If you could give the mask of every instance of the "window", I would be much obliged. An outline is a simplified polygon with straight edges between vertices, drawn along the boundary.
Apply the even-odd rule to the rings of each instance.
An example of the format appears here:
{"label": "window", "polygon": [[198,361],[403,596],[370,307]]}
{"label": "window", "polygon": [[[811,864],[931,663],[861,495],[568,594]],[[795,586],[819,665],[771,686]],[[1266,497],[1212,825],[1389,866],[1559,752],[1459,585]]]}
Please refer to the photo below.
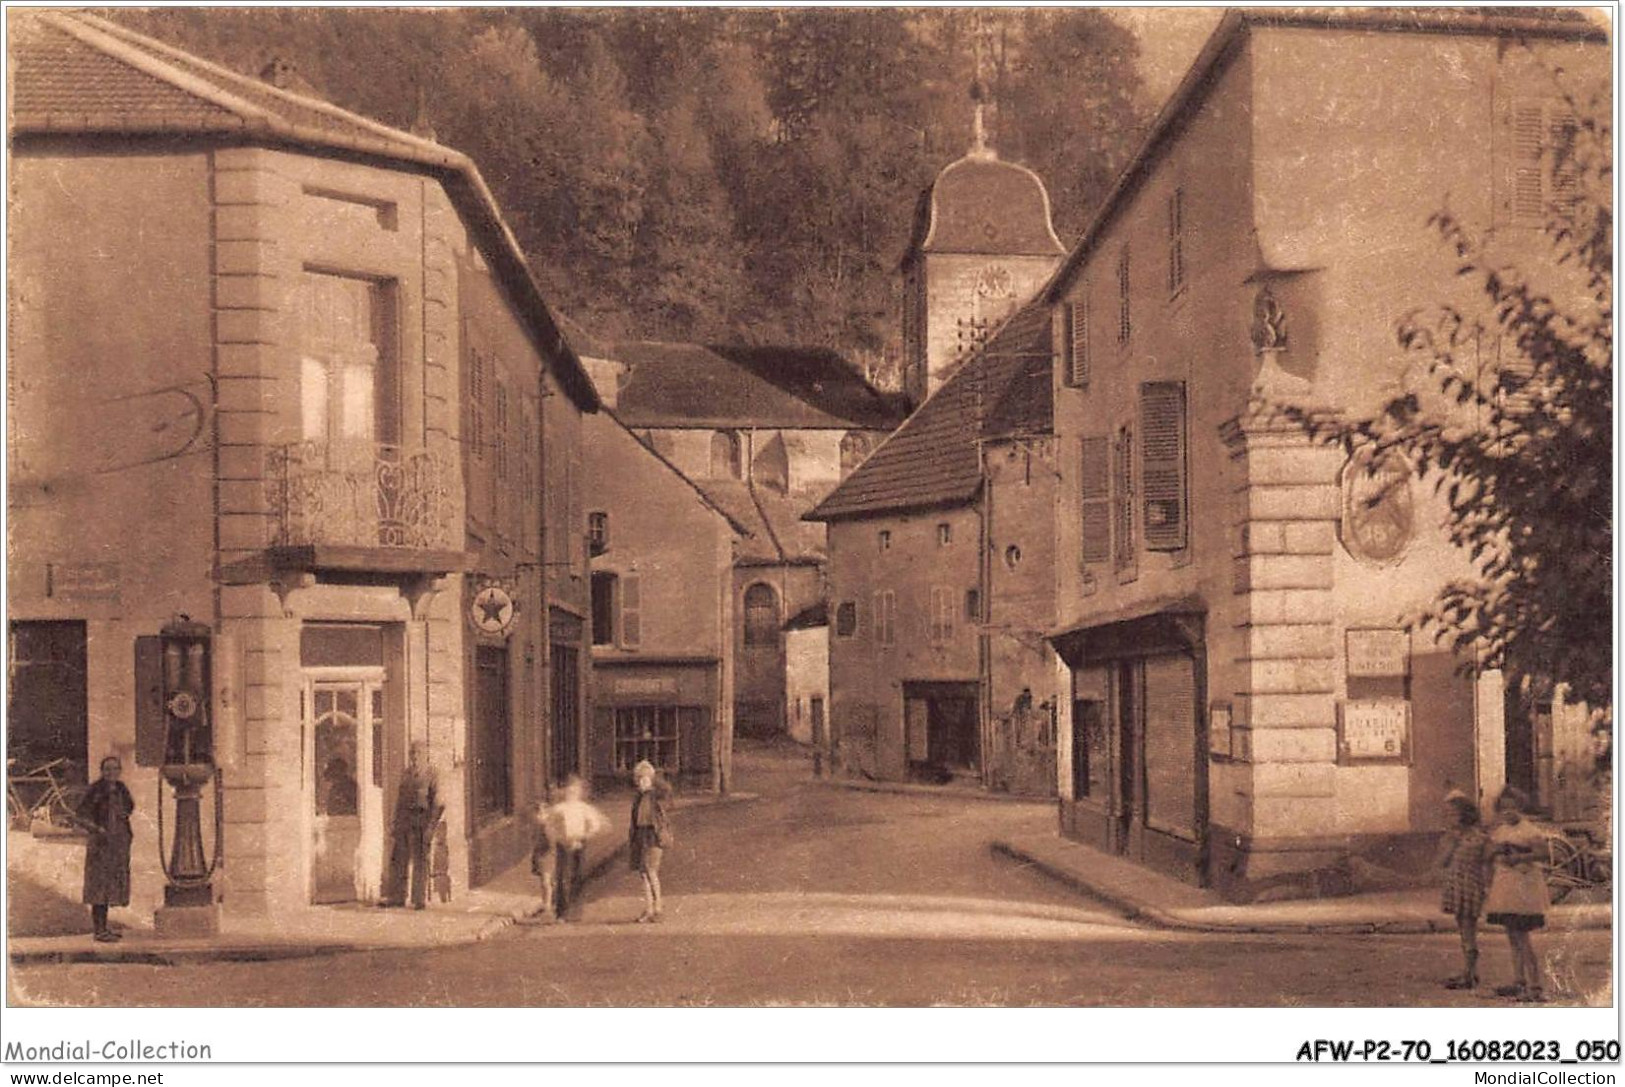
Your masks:
{"label": "window", "polygon": [[509,658],[507,646],[475,646],[476,689],[473,728],[473,777],[475,821],[480,823],[509,814],[513,811],[511,782],[512,752],[509,699]]}
{"label": "window", "polygon": [[888,646],[895,644],[895,624],[896,604],[894,590],[881,590],[874,593],[874,617],[876,642],[881,645]]}
{"label": "window", "polygon": [[991,331],[990,322],[986,317],[970,316],[958,318],[956,322],[956,358],[966,358],[978,351],[986,344]]}
{"label": "window", "polygon": [[1119,430],[1114,450],[1114,563],[1116,571],[1133,577],[1136,561],[1136,541],[1134,535],[1134,519],[1133,436],[1131,428],[1125,426]]}
{"label": "window", "polygon": [[854,636],[857,630],[858,621],[855,601],[845,601],[838,604],[836,611],[836,619],[835,632],[836,636],[844,638]]}
{"label": "window", "polygon": [[641,580],[638,574],[625,574],[618,579],[617,607],[619,623],[619,644],[624,648],[638,648],[641,644]]}
{"label": "window", "polygon": [[479,349],[470,349],[469,365],[468,413],[466,443],[475,458],[482,461],[486,458],[486,397],[489,384],[489,360]]}
{"label": "window", "polygon": [[304,440],[320,444],[331,458],[344,446],[356,447],[398,442],[398,376],[394,345],[393,291],[390,284],[329,274],[306,273],[301,281],[299,297],[301,430]]}
{"label": "window", "polygon": [[1142,383],[1140,391],[1142,447],[1141,484],[1143,495],[1143,521],[1146,547],[1151,550],[1179,550],[1185,546],[1187,533],[1186,480],[1186,429],[1184,383],[1180,382]]}
{"label": "window", "polygon": [[889,530],[881,530],[878,534],[878,545],[881,552],[889,551],[891,549],[892,535]]}
{"label": "window", "polygon": [[1171,298],[1183,288],[1185,281],[1184,247],[1183,190],[1177,187],[1170,196],[1168,202],[1168,292]]}
{"label": "window", "polygon": [[509,414],[509,398],[507,388],[499,379],[494,386],[494,416],[495,420],[494,447],[495,472],[497,480],[508,480],[510,471]]}
{"label": "window", "polygon": [[1511,220],[1524,225],[1542,225],[1551,214],[1567,210],[1575,196],[1576,177],[1571,158],[1576,121],[1572,111],[1564,102],[1534,98],[1518,98],[1511,103],[1507,120],[1508,132],[1503,202]]}
{"label": "window", "polygon": [[634,706],[615,708],[615,741],[614,764],[617,771],[628,772],[640,761],[646,760],[658,769],[673,774],[681,772],[680,757],[681,739],[684,732],[698,727],[701,711],[695,707],[669,706]]}
{"label": "window", "polygon": [[948,588],[939,586],[931,588],[930,601],[930,640],[932,644],[941,645],[951,640],[953,635],[955,610],[955,594]]}
{"label": "window", "polygon": [[1067,385],[1080,388],[1088,386],[1090,365],[1089,352],[1089,311],[1088,286],[1085,282],[1079,289],[1077,297],[1063,307],[1064,321],[1063,349],[1066,361],[1065,380]]}
{"label": "window", "polygon": [[1120,250],[1117,268],[1119,303],[1117,341],[1119,345],[1125,345],[1129,342],[1131,333],[1130,286],[1130,257],[1127,245]]}
{"label": "window", "polygon": [[971,622],[977,622],[981,620],[981,601],[979,589],[972,588],[965,591],[965,618]]}
{"label": "window", "polygon": [[608,513],[604,511],[593,511],[588,513],[588,531],[589,553],[594,556],[600,555],[609,549],[609,524]]}
{"label": "window", "polygon": [[594,572],[591,576],[591,602],[592,642],[594,646],[615,644],[615,597],[618,578],[614,573]]}
{"label": "window", "polygon": [[773,648],[779,645],[779,614],[777,596],[771,586],[758,582],[749,587],[744,596],[745,623],[744,643],[747,648]]}
{"label": "window", "polygon": [[718,430],[712,436],[710,456],[710,478],[729,479],[741,479],[743,475],[741,442],[738,435],[734,431]]}
{"label": "window", "polygon": [[1110,494],[1111,470],[1109,438],[1102,436],[1081,438],[1079,498],[1080,502],[1080,560],[1085,563],[1101,563],[1109,560],[1111,545],[1111,513]]}
{"label": "window", "polygon": [[950,543],[952,538],[951,525],[948,523],[939,523],[937,526],[937,540],[938,546],[946,546]]}
{"label": "window", "polygon": [[[9,627],[10,655],[6,721],[8,756],[16,760],[16,771],[23,772],[58,758],[67,762],[59,776],[72,783],[82,783],[96,774],[89,771],[88,683],[86,625],[83,621],[13,621]],[[160,738],[154,763],[162,762],[163,746]]]}

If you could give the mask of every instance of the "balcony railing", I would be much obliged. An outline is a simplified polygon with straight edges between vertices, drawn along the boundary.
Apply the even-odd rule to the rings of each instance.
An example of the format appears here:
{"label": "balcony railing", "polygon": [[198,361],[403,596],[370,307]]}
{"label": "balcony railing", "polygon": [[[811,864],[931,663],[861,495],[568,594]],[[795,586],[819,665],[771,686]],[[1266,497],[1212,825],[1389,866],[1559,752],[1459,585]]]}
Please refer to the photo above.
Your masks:
{"label": "balcony railing", "polygon": [[266,480],[276,546],[329,545],[433,550],[458,548],[460,542],[452,516],[454,469],[447,459],[423,450],[410,450],[391,444],[306,441],[272,448],[268,455]]}

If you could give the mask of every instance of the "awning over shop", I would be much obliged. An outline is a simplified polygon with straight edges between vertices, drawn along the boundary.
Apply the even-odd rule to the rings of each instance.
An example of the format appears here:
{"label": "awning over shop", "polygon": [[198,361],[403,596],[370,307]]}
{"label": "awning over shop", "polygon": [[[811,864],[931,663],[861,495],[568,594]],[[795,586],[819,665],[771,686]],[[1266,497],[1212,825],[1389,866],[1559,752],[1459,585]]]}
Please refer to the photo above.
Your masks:
{"label": "awning over shop", "polygon": [[1207,604],[1201,596],[1192,594],[1178,597],[1161,597],[1139,602],[1115,611],[1098,614],[1076,624],[1050,632],[1046,637],[1061,658],[1072,668],[1108,659],[1192,650],[1203,642]]}

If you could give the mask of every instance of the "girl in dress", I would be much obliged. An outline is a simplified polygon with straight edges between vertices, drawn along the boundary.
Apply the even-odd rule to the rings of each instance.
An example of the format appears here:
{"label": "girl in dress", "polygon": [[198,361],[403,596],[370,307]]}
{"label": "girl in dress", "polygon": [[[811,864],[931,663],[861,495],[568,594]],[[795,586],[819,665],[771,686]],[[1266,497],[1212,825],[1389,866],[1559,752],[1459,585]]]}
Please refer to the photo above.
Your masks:
{"label": "girl in dress", "polygon": [[125,907],[130,903],[130,865],[132,830],[130,818],[135,806],[131,793],[121,780],[122,763],[118,757],[108,756],[101,761],[101,778],[89,788],[78,805],[75,821],[88,831],[82,900],[91,907],[94,941],[111,943],[122,937],[109,926],[108,915],[111,906]]}
{"label": "girl in dress", "polygon": [[1505,926],[1513,958],[1514,984],[1496,988],[1497,995],[1513,997],[1522,1002],[1540,1002],[1544,1000],[1540,967],[1532,943],[1531,932],[1545,925],[1545,914],[1550,904],[1542,861],[1547,857],[1546,832],[1526,817],[1527,796],[1511,785],[1502,791],[1495,804],[1498,823],[1489,838],[1495,865],[1486,904],[1486,921]]}
{"label": "girl in dress", "polygon": [[1440,863],[1445,873],[1442,910],[1455,917],[1464,958],[1464,968],[1461,974],[1444,982],[1447,989],[1474,989],[1478,981],[1477,967],[1478,955],[1477,938],[1478,920],[1482,911],[1491,858],[1489,838],[1482,826],[1478,807],[1466,794],[1453,789],[1445,798],[1450,828],[1441,846]]}

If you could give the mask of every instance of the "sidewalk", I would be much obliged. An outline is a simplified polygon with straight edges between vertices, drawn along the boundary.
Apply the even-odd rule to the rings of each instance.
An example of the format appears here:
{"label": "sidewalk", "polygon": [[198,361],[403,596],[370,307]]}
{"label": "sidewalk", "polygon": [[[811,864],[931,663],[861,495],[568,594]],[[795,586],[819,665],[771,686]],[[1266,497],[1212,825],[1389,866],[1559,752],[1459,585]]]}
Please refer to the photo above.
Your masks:
{"label": "sidewalk", "polygon": [[[1210,890],[1194,887],[1122,859],[1050,833],[995,839],[991,850],[1043,873],[1141,923],[1165,929],[1221,933],[1291,934],[1390,934],[1456,932],[1453,918],[1440,912],[1438,887],[1238,905]],[[1547,931],[1612,928],[1612,902],[1564,902],[1547,914]]]}
{"label": "sidewalk", "polygon": [[[165,965],[217,961],[264,961],[348,952],[437,947],[480,941],[542,912],[544,904],[527,859],[476,889],[456,888],[450,903],[432,902],[426,910],[382,909],[366,905],[314,907],[273,916],[223,915],[220,935],[204,939],[162,938],[154,931],[151,910],[114,909],[111,919],[124,938],[118,943],[99,944],[89,938],[87,909],[78,904],[83,845],[35,841],[25,833],[12,832],[8,840],[8,892],[12,929],[29,931],[31,919],[43,918],[46,923],[32,926],[39,934],[9,935],[7,951],[13,963],[137,963]],[[623,804],[613,794],[597,800],[611,821],[609,829],[589,845],[583,867],[584,886],[626,858]],[[722,796],[706,794],[676,798],[675,810],[755,799],[751,793]]]}

